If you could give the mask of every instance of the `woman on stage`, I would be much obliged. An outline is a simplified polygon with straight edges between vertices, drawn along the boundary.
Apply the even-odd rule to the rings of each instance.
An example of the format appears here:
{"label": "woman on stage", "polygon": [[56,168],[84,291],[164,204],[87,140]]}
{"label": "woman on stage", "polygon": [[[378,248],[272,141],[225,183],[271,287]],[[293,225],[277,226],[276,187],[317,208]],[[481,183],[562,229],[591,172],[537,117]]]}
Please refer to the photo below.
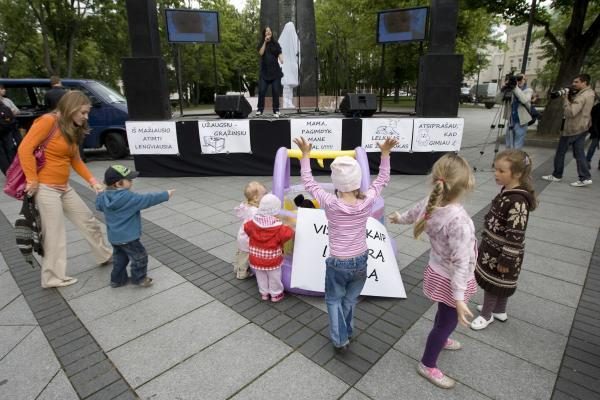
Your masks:
{"label": "woman on stage", "polygon": [[262,34],[263,42],[258,45],[258,51],[261,57],[259,86],[258,109],[255,115],[259,116],[263,114],[264,110],[265,96],[269,85],[271,85],[273,104],[273,116],[277,118],[280,116],[279,111],[279,99],[281,91],[281,79],[283,75],[280,64],[283,64],[283,59],[281,46],[274,38],[270,27],[265,27]]}

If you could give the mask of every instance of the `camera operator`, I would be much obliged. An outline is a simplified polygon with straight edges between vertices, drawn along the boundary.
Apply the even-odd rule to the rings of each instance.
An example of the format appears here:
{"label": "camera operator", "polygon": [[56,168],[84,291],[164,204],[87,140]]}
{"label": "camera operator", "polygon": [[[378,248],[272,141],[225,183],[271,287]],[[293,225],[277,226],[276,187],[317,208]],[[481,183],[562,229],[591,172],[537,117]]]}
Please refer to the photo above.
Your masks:
{"label": "camera operator", "polygon": [[584,150],[584,145],[586,137],[591,125],[591,110],[593,106],[595,95],[593,89],[589,87],[591,79],[589,74],[580,74],[573,79],[572,86],[569,91],[563,91],[562,96],[564,117],[565,117],[564,129],[560,137],[554,160],[554,170],[552,175],[543,176],[542,179],[553,182],[557,182],[561,180],[563,175],[565,156],[571,144],[573,148],[573,154],[576,161],[577,169],[579,180],[570,184],[576,188],[592,184],[591,176]]}
{"label": "camera operator", "polygon": [[505,110],[504,118],[509,120],[508,128],[505,137],[506,148],[521,149],[524,145],[525,136],[527,132],[528,124],[532,119],[530,112],[533,90],[528,87],[526,83],[526,78],[524,74],[519,74],[515,75],[508,75],[500,92],[498,98],[507,101],[510,99],[510,108],[507,106]]}

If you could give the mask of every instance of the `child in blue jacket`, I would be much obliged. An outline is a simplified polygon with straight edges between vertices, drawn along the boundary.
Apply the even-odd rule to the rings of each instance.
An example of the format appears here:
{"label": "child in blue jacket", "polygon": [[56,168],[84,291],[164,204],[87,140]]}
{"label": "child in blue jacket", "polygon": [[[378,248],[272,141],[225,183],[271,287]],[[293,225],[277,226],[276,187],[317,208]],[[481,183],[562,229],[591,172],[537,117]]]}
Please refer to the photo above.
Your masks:
{"label": "child in blue jacket", "polygon": [[[148,256],[146,250],[140,241],[141,233],[141,210],[145,209],[169,200],[172,196],[175,190],[170,190],[162,192],[141,194],[129,191],[133,184],[132,180],[138,176],[138,172],[132,171],[121,165],[112,165],[105,172],[105,178],[106,190],[98,195],[96,201],[96,208],[105,214],[108,238],[113,247],[113,269],[111,273],[111,287],[115,288],[125,285],[129,282],[144,287],[150,287],[153,282],[152,278],[147,277]],[[126,267],[131,261],[131,278],[128,277]]]}

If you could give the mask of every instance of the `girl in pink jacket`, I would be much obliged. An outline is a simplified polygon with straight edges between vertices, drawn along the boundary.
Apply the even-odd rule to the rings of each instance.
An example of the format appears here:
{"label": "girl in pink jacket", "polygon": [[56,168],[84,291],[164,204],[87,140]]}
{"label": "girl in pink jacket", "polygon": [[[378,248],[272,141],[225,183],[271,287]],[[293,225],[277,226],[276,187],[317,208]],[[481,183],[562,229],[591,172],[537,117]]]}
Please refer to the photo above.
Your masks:
{"label": "girl in pink jacket", "polygon": [[474,179],[470,167],[466,160],[455,154],[448,154],[437,160],[432,169],[433,188],[428,198],[424,199],[411,209],[401,214],[397,212],[390,215],[391,222],[401,224],[414,224],[414,235],[416,239],[425,231],[429,237],[431,246],[429,262],[424,274],[423,290],[427,297],[439,304],[433,327],[428,337],[424,353],[417,369],[420,374],[434,384],[443,388],[453,388],[456,382],[442,373],[435,364],[442,349],[457,350],[461,348],[461,343],[449,338],[459,322],[465,326],[469,325],[468,317],[473,316],[466,304],[476,292],[477,286],[474,275],[477,248],[473,221],[460,203],[464,195],[474,187]]}

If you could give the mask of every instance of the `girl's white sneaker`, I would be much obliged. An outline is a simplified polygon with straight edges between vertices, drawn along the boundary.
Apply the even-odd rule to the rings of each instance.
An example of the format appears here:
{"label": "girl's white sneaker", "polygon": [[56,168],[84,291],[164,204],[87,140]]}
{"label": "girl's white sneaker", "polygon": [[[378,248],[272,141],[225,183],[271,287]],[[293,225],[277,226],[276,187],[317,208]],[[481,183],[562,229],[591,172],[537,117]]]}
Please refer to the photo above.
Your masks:
{"label": "girl's white sneaker", "polygon": [[[507,313],[505,312],[503,313],[492,313],[492,315],[494,318],[494,320],[496,320],[500,322],[506,322],[508,318]],[[477,304],[476,309],[481,312],[483,308],[483,305],[478,305]]]}
{"label": "girl's white sneaker", "polygon": [[488,325],[494,321],[494,316],[492,315],[488,321],[484,317],[480,316],[479,316],[472,321],[470,327],[471,325],[471,329],[476,330],[480,330],[485,329]]}

